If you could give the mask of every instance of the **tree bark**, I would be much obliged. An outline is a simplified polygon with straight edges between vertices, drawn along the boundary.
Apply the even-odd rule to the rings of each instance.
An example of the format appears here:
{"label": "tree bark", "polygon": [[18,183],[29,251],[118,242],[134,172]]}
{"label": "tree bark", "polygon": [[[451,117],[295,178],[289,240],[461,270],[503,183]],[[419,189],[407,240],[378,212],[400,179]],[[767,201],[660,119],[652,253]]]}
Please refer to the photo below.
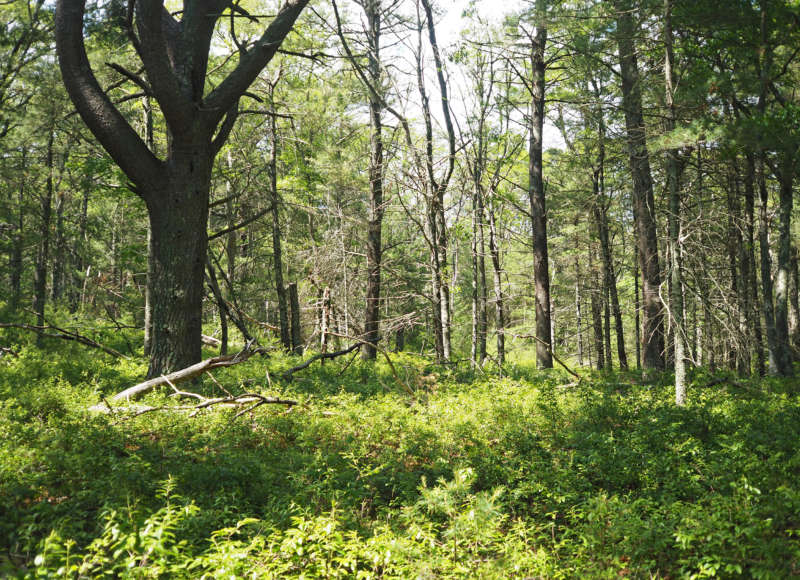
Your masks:
{"label": "tree bark", "polygon": [[781,154],[779,194],[778,252],[777,269],[775,279],[775,321],[777,370],[779,375],[787,377],[793,375],[793,368],[789,329],[789,296],[791,260],[791,218],[793,206],[793,183],[796,152],[793,146],[788,146]]}
{"label": "tree bark", "polygon": [[636,28],[631,0],[615,0],[617,15],[617,25],[616,34],[619,52],[620,69],[630,168],[633,180],[633,199],[639,260],[642,274],[643,313],[643,330],[642,335],[643,363],[644,369],[664,369],[664,337],[663,316],[659,294],[661,279],[657,241],[653,187],[642,107],[640,79],[635,47]]}
{"label": "tree bark", "polygon": [[[686,402],[685,330],[682,265],[682,227],[680,181],[680,167],[677,148],[668,148],[666,152],[666,167],[667,189],[669,193],[669,212],[668,216],[671,251],[670,310],[673,322],[674,350],[674,373],[675,401],[678,406],[684,406]],[[676,129],[676,109],[674,101],[674,79],[673,72],[674,62],[672,16],[672,0],[664,0],[664,28],[665,60],[664,70],[665,80],[666,117],[665,122],[667,134]]]}
{"label": "tree bark", "polygon": [[18,211],[16,229],[13,238],[13,245],[10,263],[11,277],[10,275],[11,293],[10,307],[12,311],[17,311],[21,298],[21,286],[23,263],[24,234],[25,214],[25,205],[24,205],[27,181],[27,150],[23,147],[21,150],[21,165],[19,173],[19,183],[17,191],[17,199]]}
{"label": "tree bark", "polygon": [[286,291],[283,276],[283,269],[280,216],[281,197],[277,187],[277,151],[278,147],[277,128],[274,100],[274,84],[270,81],[269,88],[269,103],[272,114],[270,118],[270,151],[268,163],[270,186],[270,194],[272,206],[272,236],[273,258],[273,272],[278,305],[280,334],[281,343],[286,351],[290,351],[292,346],[291,331],[289,319]]}
{"label": "tree bark", "polygon": [[534,272],[536,327],[536,335],[539,339],[536,346],[538,368],[553,368],[551,335],[550,283],[547,238],[547,221],[542,160],[543,136],[545,101],[545,47],[547,39],[547,29],[545,25],[546,9],[546,0],[537,0],[535,6],[537,24],[535,32],[531,39],[530,63],[532,72],[529,139],[529,199],[531,211]]}
{"label": "tree bark", "polygon": [[297,283],[293,282],[288,285],[289,300],[291,308],[291,343],[292,353],[300,355],[303,353],[303,348],[301,328],[300,308]]}
{"label": "tree bark", "polygon": [[54,193],[54,145],[55,131],[52,127],[48,135],[46,150],[46,159],[47,175],[45,189],[41,199],[41,212],[40,237],[34,274],[34,293],[33,308],[36,314],[36,326],[44,326],[45,322],[44,312],[46,300],[47,266],[49,258],[50,234],[52,211],[52,201]]}
{"label": "tree bark", "polygon": [[756,357],[756,371],[759,376],[763,376],[766,369],[761,321],[761,317],[758,306],[758,292],[757,267],[755,255],[755,191],[756,171],[755,156],[751,153],[747,153],[746,158],[744,182],[746,225],[746,260],[749,265],[748,270],[749,275],[746,280],[749,307],[747,311],[748,325],[753,334],[753,347]]}
{"label": "tree bark", "polygon": [[495,208],[492,196],[487,205],[487,218],[489,229],[489,248],[492,264],[493,283],[495,310],[495,322],[497,357],[498,364],[502,366],[505,362],[505,316],[504,295],[502,285],[502,268],[499,247],[497,237],[498,235],[495,218]]}
{"label": "tree bark", "polygon": [[[381,279],[383,201],[383,152],[382,121],[383,99],[369,91],[369,108],[371,132],[370,143],[371,148],[369,166],[370,195],[369,204],[369,219],[367,237],[367,280],[364,331],[364,343],[362,347],[362,357],[366,360],[374,360],[377,355],[376,345],[379,338]],[[365,0],[364,5],[367,21],[368,62],[366,69],[372,86],[378,89],[381,85],[380,41],[381,33],[381,0]]]}

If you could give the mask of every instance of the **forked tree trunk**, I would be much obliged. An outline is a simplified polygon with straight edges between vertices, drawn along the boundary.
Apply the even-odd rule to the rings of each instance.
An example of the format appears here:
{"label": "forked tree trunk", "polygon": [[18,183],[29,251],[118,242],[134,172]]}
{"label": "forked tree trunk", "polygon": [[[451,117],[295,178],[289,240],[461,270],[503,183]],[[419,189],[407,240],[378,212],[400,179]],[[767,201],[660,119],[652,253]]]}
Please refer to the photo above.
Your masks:
{"label": "forked tree trunk", "polygon": [[207,248],[207,223],[211,174],[214,158],[228,138],[235,123],[240,99],[276,52],[309,0],[286,0],[262,35],[246,51],[242,50],[227,76],[206,92],[209,55],[217,22],[231,4],[225,0],[186,2],[178,16],[171,14],[159,0],[140,0],[132,4],[126,31],[140,58],[148,90],[157,100],[167,128],[169,148],[164,159],[158,158],[103,91],[94,74],[84,44],[85,0],[57,0],[55,18],[56,50],[65,87],[79,114],[105,149],[135,186],[135,191],[147,204],[152,232],[152,274],[153,333],[149,376],[156,376],[200,361],[203,279]]}

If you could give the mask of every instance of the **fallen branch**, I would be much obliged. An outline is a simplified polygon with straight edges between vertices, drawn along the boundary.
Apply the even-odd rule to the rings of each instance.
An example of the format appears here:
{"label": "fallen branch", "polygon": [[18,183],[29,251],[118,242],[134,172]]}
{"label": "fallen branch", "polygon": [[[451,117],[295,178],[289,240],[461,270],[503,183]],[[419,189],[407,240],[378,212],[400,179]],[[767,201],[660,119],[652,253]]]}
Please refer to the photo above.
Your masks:
{"label": "fallen branch", "polygon": [[122,415],[122,420],[134,418],[150,412],[163,411],[190,411],[190,417],[196,416],[200,411],[214,407],[232,408],[243,407],[234,417],[234,419],[264,404],[277,404],[286,405],[290,408],[300,403],[291,399],[284,399],[276,397],[269,397],[255,393],[248,393],[236,396],[215,398],[209,399],[193,393],[179,392],[180,395],[200,398],[202,402],[192,405],[163,405],[159,406],[135,405],[120,407],[113,407],[104,399],[103,404],[94,405],[90,410],[109,414]]}
{"label": "fallen branch", "polygon": [[[74,332],[52,325],[41,326],[18,323],[0,323],[0,328],[16,328],[35,332],[41,336],[49,338],[55,338],[77,342],[84,345],[99,349],[106,353],[115,357],[127,359],[128,357],[113,349],[105,346],[89,338]],[[57,331],[54,333],[45,331]]]}
{"label": "fallen branch", "polygon": [[291,381],[294,373],[309,367],[314,361],[321,360],[332,359],[349,353],[355,350],[361,345],[358,341],[348,348],[338,351],[327,353],[321,353],[313,356],[299,365],[291,368],[284,372],[282,376],[284,380]]}
{"label": "fallen branch", "polygon": [[114,395],[110,400],[115,401],[130,400],[140,396],[159,386],[187,381],[215,368],[234,366],[249,359],[253,354],[265,352],[260,348],[252,349],[252,343],[248,342],[242,351],[233,355],[224,355],[209,358],[183,369],[142,382]]}

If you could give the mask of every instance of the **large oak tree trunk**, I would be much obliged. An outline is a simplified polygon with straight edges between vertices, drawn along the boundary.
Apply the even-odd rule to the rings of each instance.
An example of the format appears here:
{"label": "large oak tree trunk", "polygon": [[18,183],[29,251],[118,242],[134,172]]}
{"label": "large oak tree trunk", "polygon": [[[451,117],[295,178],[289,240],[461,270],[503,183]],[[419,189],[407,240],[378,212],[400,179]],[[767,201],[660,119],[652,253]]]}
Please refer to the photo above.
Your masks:
{"label": "large oak tree trunk", "polygon": [[171,14],[160,0],[139,0],[131,5],[130,18],[122,23],[140,59],[146,80],[135,81],[157,100],[167,128],[169,148],[164,159],[157,157],[105,93],[94,74],[84,43],[85,0],[57,0],[55,19],[56,48],[64,85],[80,116],[134,186],[134,190],[147,204],[152,232],[151,296],[153,308],[153,332],[149,376],[160,374],[200,361],[203,284],[207,245],[207,222],[211,174],[214,158],[228,138],[237,118],[239,100],[275,54],[309,0],[287,0],[260,36],[245,50],[239,50],[238,60],[227,75],[206,93],[206,79],[210,50],[218,19],[231,7],[228,0],[210,0],[184,3],[182,12]]}
{"label": "large oak tree trunk", "polygon": [[175,156],[169,168],[170,177],[164,191],[157,195],[168,203],[149,207],[151,235],[152,265],[151,295],[153,324],[150,366],[147,377],[152,378],[173,370],[189,366],[201,359],[202,306],[207,246],[208,191],[210,180],[211,162],[202,145],[188,144],[176,147]]}

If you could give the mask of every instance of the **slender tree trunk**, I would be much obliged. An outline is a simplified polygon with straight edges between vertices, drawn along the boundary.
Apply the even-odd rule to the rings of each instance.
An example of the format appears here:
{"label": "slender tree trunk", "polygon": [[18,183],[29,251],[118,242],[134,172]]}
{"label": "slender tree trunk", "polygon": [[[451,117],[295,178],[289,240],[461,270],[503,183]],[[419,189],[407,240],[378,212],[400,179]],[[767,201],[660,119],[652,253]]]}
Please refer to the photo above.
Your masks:
{"label": "slender tree trunk", "polygon": [[641,334],[641,312],[639,258],[638,245],[635,245],[634,252],[634,270],[633,274],[634,282],[634,317],[635,337],[636,367],[638,371],[642,368],[641,345],[642,345]]}
{"label": "slender tree trunk", "polygon": [[25,203],[24,205],[27,176],[27,150],[23,147],[21,151],[21,165],[19,175],[19,183],[17,193],[17,201],[18,211],[16,228],[13,239],[13,245],[10,264],[11,276],[10,275],[11,291],[12,291],[10,305],[12,311],[17,311],[21,298],[21,286],[23,263],[24,229]]}
{"label": "slender tree trunk", "polygon": [[322,353],[327,352],[327,349],[331,324],[331,295],[329,286],[324,288],[321,301],[320,328],[320,349]]}
{"label": "slender tree trunk", "polygon": [[[680,167],[677,150],[673,147],[666,150],[666,167],[667,189],[669,193],[669,235],[671,248],[670,309],[673,322],[674,348],[674,369],[675,401],[678,406],[684,406],[686,402],[685,333],[682,264],[682,227],[680,181]],[[672,0],[664,0],[665,94],[667,111],[666,118],[666,130],[671,133],[676,127],[676,110],[674,100],[674,84],[673,69],[674,63],[672,17]]]}
{"label": "slender tree trunk", "polygon": [[795,148],[790,148],[782,153],[779,190],[778,256],[775,280],[775,336],[777,350],[776,354],[777,370],[781,376],[793,376],[793,369],[789,330],[789,296],[791,257],[791,217],[793,206],[793,183],[796,152]]}
{"label": "slender tree trunk", "polygon": [[738,275],[732,278],[732,288],[737,298],[739,330],[739,343],[737,347],[737,372],[741,375],[749,375],[751,371],[751,354],[753,330],[752,326],[749,285],[751,274],[747,247],[742,234],[745,230],[740,201],[741,195],[741,182],[736,168],[732,167],[732,193],[729,197],[731,220],[731,237],[729,237],[733,252],[732,260],[739,264]]}
{"label": "slender tree trunk", "polygon": [[52,127],[48,136],[46,154],[46,160],[47,174],[45,190],[41,198],[41,221],[40,238],[34,275],[34,295],[33,308],[36,314],[36,326],[43,326],[45,322],[44,312],[46,299],[47,265],[49,258],[50,234],[52,211],[52,201],[54,193],[54,175],[55,171],[54,160],[54,131]]}
{"label": "slender tree trunk", "polygon": [[480,182],[482,171],[480,167],[481,161],[476,159],[475,178],[473,197],[471,254],[472,260],[472,331],[471,360],[473,367],[483,365],[486,357],[487,339],[487,297],[485,267],[485,246],[483,226],[484,213],[482,188]]}
{"label": "slender tree trunk", "polygon": [[800,263],[799,254],[797,246],[792,246],[792,255],[790,265],[789,318],[789,327],[790,341],[794,349],[795,355],[795,359],[800,353]]}
{"label": "slender tree trunk", "polygon": [[495,219],[495,208],[491,199],[487,205],[487,214],[489,230],[489,247],[492,264],[493,282],[495,310],[495,321],[497,356],[497,360],[500,365],[505,364],[505,323],[504,296],[502,286],[502,270],[497,237],[498,236]]}
{"label": "slender tree trunk", "polygon": [[301,355],[303,350],[301,327],[300,309],[297,282],[291,282],[288,287],[289,299],[291,307],[291,346],[294,354]]}
{"label": "slender tree trunk", "polygon": [[536,344],[537,362],[538,367],[544,369],[553,367],[551,336],[550,281],[547,241],[547,222],[542,159],[544,117],[545,107],[545,49],[547,38],[547,29],[544,23],[547,9],[546,0],[537,0],[535,6],[537,17],[537,26],[532,41],[530,60],[532,70],[529,141],[529,200],[531,209],[536,321],[536,335],[538,339]]}
{"label": "slender tree trunk", "polygon": [[52,277],[51,300],[55,302],[61,299],[64,288],[66,265],[64,218],[66,200],[63,192],[57,193],[56,210],[55,237],[55,250],[53,258],[52,271]]}
{"label": "slender tree trunk", "polygon": [[[383,195],[383,153],[382,120],[383,102],[381,98],[369,91],[369,104],[371,131],[371,151],[369,167],[370,191],[370,213],[367,240],[367,273],[366,304],[364,330],[366,343],[362,347],[362,358],[369,360],[375,359],[377,354],[376,345],[379,338],[382,245]],[[381,87],[380,52],[381,18],[381,0],[367,0],[364,4],[367,19],[368,33],[368,61],[367,70],[372,87]]]}
{"label": "slender tree trunk", "polygon": [[441,352],[439,356],[443,361],[449,361],[451,357],[451,300],[449,283],[447,279],[448,239],[444,203],[444,196],[453,173],[455,162],[455,132],[451,116],[448,89],[441,57],[436,36],[432,9],[429,0],[420,0],[424,10],[429,41],[436,66],[442,112],[447,130],[448,148],[448,157],[444,174],[437,179],[434,168],[433,151],[433,130],[428,97],[425,87],[422,63],[422,33],[423,27],[419,13],[419,45],[417,57],[417,78],[425,127],[425,163],[430,186],[429,221],[432,247],[434,290],[437,295],[434,299],[434,305],[439,307],[438,321],[440,325]]}
{"label": "slender tree trunk", "polygon": [[280,214],[281,197],[277,188],[277,161],[278,147],[277,126],[274,102],[274,83],[269,84],[269,102],[272,115],[270,115],[270,135],[271,143],[268,163],[270,184],[270,195],[272,206],[272,237],[274,277],[278,306],[281,344],[288,352],[292,347],[292,342],[286,292],[283,276],[283,267],[281,237]]}
{"label": "slender tree trunk", "polygon": [[594,339],[594,343],[596,355],[596,369],[601,370],[606,368],[605,359],[603,333],[601,291],[600,280],[590,257],[589,263],[592,273],[593,287],[590,293]]}
{"label": "slender tree trunk", "polygon": [[575,297],[576,323],[578,355],[578,362],[579,366],[583,366],[584,362],[583,347],[582,311],[581,304],[581,272],[579,259],[576,254],[575,263]]}
{"label": "slender tree trunk", "polygon": [[639,258],[642,275],[643,307],[643,365],[645,369],[664,369],[664,337],[663,316],[659,294],[661,279],[656,231],[656,222],[652,181],[643,115],[640,79],[635,48],[636,27],[634,23],[633,7],[630,0],[615,0],[617,15],[617,28],[616,32],[619,54],[623,102],[626,123],[629,160],[633,181],[633,198]]}
{"label": "slender tree trunk", "polygon": [[753,333],[754,342],[753,347],[756,357],[756,371],[759,376],[764,376],[766,368],[761,321],[761,317],[758,306],[758,290],[757,269],[755,254],[755,193],[756,169],[755,156],[749,152],[746,156],[746,170],[744,180],[746,227],[746,250],[749,276],[746,281],[749,306],[747,313],[750,327]]}
{"label": "slender tree trunk", "polygon": [[759,218],[759,237],[762,290],[762,314],[765,320],[768,357],[768,372],[773,375],[779,374],[779,348],[775,320],[775,312],[773,300],[772,262],[770,254],[768,207],[769,197],[763,160],[759,158],[756,168],[757,178],[760,195]]}

